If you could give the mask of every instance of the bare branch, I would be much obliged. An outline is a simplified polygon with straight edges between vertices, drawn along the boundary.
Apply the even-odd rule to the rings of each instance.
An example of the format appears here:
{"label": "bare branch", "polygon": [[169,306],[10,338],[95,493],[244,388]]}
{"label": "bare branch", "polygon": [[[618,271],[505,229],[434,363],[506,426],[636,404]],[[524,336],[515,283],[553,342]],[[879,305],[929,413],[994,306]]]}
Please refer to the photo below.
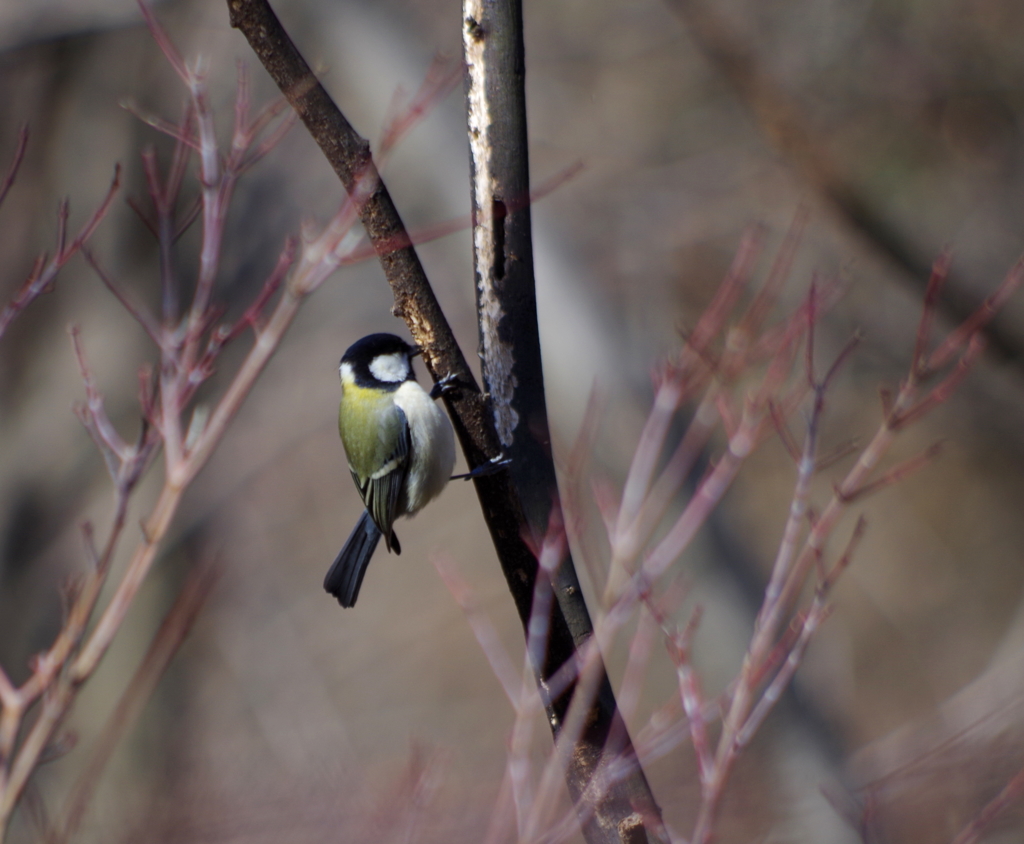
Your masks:
{"label": "bare branch", "polygon": [[[956,329],[945,338],[927,360],[927,370],[933,372],[943,368],[955,354],[966,345],[968,348],[984,340],[979,334],[984,331],[1011,296],[1024,282],[1024,257],[1021,257],[994,292]],[[925,310],[927,314],[928,306],[926,302]],[[922,320],[929,318],[923,315]]]}
{"label": "bare branch", "polygon": [[81,375],[86,391],[86,404],[76,407],[77,414],[103,456],[110,476],[115,485],[119,485],[123,467],[131,455],[130,449],[114,428],[105,411],[102,396],[98,389],[82,348],[79,327],[73,324],[70,328],[70,334]]}
{"label": "bare branch", "polygon": [[937,442],[927,448],[923,453],[900,464],[887,471],[879,478],[852,491],[844,491],[837,488],[837,494],[842,496],[843,501],[848,504],[873,494],[886,487],[896,484],[933,461],[943,449],[943,442]]}
{"label": "bare branch", "polygon": [[782,667],[761,694],[756,705],[735,737],[731,752],[733,756],[749,742],[779,699],[791,680],[813,635],[830,613],[830,609],[822,602],[815,602],[806,616],[800,630],[800,634],[788,655]]}
{"label": "bare branch", "polygon": [[1019,802],[1024,794],[1024,768],[1010,779],[1000,792],[981,810],[953,840],[952,844],[974,844],[981,839],[982,834],[998,817],[1015,804]]}
{"label": "bare branch", "polygon": [[174,45],[160,25],[152,11],[144,0],[138,0],[138,4],[150,32],[164,56],[187,88],[189,86],[190,72],[186,67],[184,62]]}
{"label": "bare branch", "polygon": [[27,123],[20,128],[18,135],[18,142],[11,163],[3,180],[0,184],[0,204],[2,204],[9,190],[13,184],[23,159],[27,146],[29,134]]}
{"label": "bare branch", "polygon": [[136,320],[145,331],[157,348],[161,347],[163,341],[160,328],[152,317],[144,308],[133,301],[129,295],[114,282],[100,266],[97,260],[90,250],[83,248],[82,255],[107,287],[111,291],[121,304]]}
{"label": "bare branch", "polygon": [[442,100],[463,81],[464,67],[461,62],[455,62],[442,57],[435,57],[418,91],[408,102],[404,102],[403,92],[397,92],[389,110],[389,114],[379,143],[378,166],[382,167],[389,154],[401,138]]}
{"label": "bare branch", "polygon": [[15,316],[52,285],[59,271],[92,235],[107,212],[120,185],[120,165],[117,164],[111,184],[104,199],[77,234],[69,246],[66,242],[66,226],[68,210],[67,200],[62,201],[58,215],[57,251],[48,262],[45,255],[41,255],[36,261],[32,271],[12,301],[0,311],[0,336],[2,336]]}
{"label": "bare branch", "polygon": [[971,338],[966,349],[948,375],[922,399],[913,405],[892,413],[889,419],[890,426],[895,430],[899,430],[914,422],[945,402],[964,379],[984,349],[985,341],[981,334],[975,333]]}
{"label": "bare branch", "polygon": [[79,827],[94,793],[117,744],[135,723],[169,665],[171,660],[189,633],[217,577],[216,569],[209,563],[190,571],[182,588],[154,637],[138,668],[109,717],[99,737],[91,749],[84,770],[79,776],[68,800],[64,816],[52,839],[55,844],[70,841]]}
{"label": "bare branch", "polygon": [[702,617],[702,609],[699,605],[694,610],[689,621],[682,632],[668,632],[666,643],[671,658],[677,670],[680,698],[689,723],[691,739],[697,757],[699,777],[702,783],[706,782],[711,774],[713,762],[703,711],[706,704],[699,680],[690,662],[690,644]]}
{"label": "bare branch", "polygon": [[934,262],[923,300],[922,312],[915,341],[915,346],[912,358],[912,371],[920,378],[924,377],[928,368],[928,347],[936,310],[939,305],[939,298],[947,278],[952,259],[951,250],[946,250]]}

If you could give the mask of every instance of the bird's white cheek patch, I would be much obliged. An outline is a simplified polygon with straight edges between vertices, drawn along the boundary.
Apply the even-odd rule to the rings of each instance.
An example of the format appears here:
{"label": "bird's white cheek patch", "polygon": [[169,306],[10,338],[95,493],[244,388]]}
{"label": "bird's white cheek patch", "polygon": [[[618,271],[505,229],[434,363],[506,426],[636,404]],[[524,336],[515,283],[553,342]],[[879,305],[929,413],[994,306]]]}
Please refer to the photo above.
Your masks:
{"label": "bird's white cheek patch", "polygon": [[354,381],[354,372],[351,364],[345,362],[340,364],[339,373],[342,380],[350,383]]}
{"label": "bird's white cheek patch", "polygon": [[409,374],[409,365],[405,356],[397,353],[379,355],[373,358],[369,366],[370,373],[378,380],[384,382],[398,383],[406,380]]}

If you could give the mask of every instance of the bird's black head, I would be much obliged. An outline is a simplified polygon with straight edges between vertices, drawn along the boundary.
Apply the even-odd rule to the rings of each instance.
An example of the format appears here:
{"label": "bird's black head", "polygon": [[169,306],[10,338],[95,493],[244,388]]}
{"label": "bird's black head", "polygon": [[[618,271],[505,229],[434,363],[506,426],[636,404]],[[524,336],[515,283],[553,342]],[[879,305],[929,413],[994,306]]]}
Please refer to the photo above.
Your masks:
{"label": "bird's black head", "polygon": [[415,379],[410,359],[418,350],[396,335],[385,333],[377,333],[365,336],[349,347],[341,359],[340,369],[343,380],[348,376],[359,386],[389,389],[395,389],[406,381]]}

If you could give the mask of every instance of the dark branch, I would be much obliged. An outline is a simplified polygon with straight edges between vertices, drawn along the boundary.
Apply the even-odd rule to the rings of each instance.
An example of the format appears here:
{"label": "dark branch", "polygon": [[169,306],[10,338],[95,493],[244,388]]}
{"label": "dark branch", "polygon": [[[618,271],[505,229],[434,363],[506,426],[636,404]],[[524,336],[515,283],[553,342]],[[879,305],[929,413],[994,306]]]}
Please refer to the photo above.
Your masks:
{"label": "dark branch", "polygon": [[[500,449],[487,406],[431,288],[411,242],[387,190],[377,174],[368,143],[352,127],[318,81],[265,0],[228,0],[231,25],[241,31],[259,59],[291,104],[348,191],[352,192],[365,177],[373,180],[376,186],[359,209],[361,221],[377,253],[395,299],[394,313],[405,320],[416,344],[424,349],[423,359],[434,379],[453,374],[461,389],[444,396],[471,469],[500,454]],[[500,489],[502,482],[498,477],[477,481],[477,487]]]}
{"label": "dark branch", "polygon": [[[475,479],[479,499],[521,619],[528,625],[538,564],[524,537],[544,535],[553,496],[557,495],[548,442],[529,236],[529,185],[524,170],[503,186],[488,209],[509,234],[487,267],[514,289],[502,307],[516,316],[500,327],[503,341],[515,340],[516,389],[512,407],[519,415],[519,424],[498,435],[494,418],[509,407],[491,407],[481,394],[432,291],[399,216],[375,168],[367,141],[357,134],[317,80],[265,0],[227,0],[232,26],[238,28],[313,136],[349,193],[361,193],[368,180],[375,186],[360,206],[360,217],[379,258],[395,298],[394,313],[404,319],[434,379],[451,375],[460,388],[444,396],[471,469],[509,448],[515,469]],[[656,808],[638,765],[634,775],[590,806],[581,806],[588,834],[611,822],[594,841],[644,840],[643,818]],[[554,583],[557,597],[544,664],[536,667],[542,681],[558,670],[593,633],[571,562],[559,568]],[[571,754],[569,784],[574,797],[581,797],[603,759],[604,743],[612,729],[624,732],[603,667],[597,697],[583,738]],[[511,72],[522,95],[522,38],[517,4],[510,21],[481,16],[490,33],[506,31],[502,73]],[[546,700],[553,728],[558,732],[571,700],[571,688],[556,700]],[[525,150],[525,120],[521,117],[513,135]],[[504,257],[511,253],[520,260],[512,267]],[[481,331],[497,337],[496,325]],[[482,42],[485,30],[477,28]]]}
{"label": "dark branch", "polygon": [[[484,388],[492,400],[497,427],[505,454],[511,459],[509,472],[533,537],[543,537],[550,523],[562,523],[547,419],[534,277],[525,95],[525,55],[520,1],[481,0],[464,4],[463,38],[466,69],[474,230],[474,260]],[[638,763],[603,665],[598,659],[591,678],[578,677],[561,695],[547,700],[551,726],[557,738],[566,722],[572,694],[591,694],[593,699],[575,702],[586,707],[585,725],[567,759],[567,780],[589,843],[646,840],[645,819],[652,818],[657,828],[658,809]],[[534,665],[545,690],[558,667],[573,659],[593,635],[592,622],[568,551],[552,574],[556,606],[543,663]],[[507,542],[499,551],[508,583],[525,626],[530,618],[537,567],[532,554],[524,555]],[[633,763],[628,775],[608,789],[595,787],[611,751]],[[492,524],[502,517],[482,498],[486,519]]]}

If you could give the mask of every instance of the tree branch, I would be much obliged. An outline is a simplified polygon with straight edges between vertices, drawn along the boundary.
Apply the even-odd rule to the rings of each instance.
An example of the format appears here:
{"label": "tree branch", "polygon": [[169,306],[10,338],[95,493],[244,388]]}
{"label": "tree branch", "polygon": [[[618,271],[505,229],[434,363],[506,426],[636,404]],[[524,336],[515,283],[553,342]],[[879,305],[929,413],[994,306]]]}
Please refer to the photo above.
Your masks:
{"label": "tree branch", "polygon": [[[504,451],[511,460],[509,471],[532,537],[544,536],[549,523],[563,523],[550,445],[537,314],[532,243],[530,196],[525,91],[525,54],[520,1],[463,0],[463,39],[471,164],[474,264],[484,387],[491,400],[496,428]],[[591,695],[574,705],[584,705],[583,727],[568,757],[567,780],[589,842],[644,839],[644,817],[659,817],[657,808],[619,713],[603,662],[598,654],[590,669],[548,706],[555,738],[561,735],[572,694]],[[593,636],[593,626],[568,549],[552,574],[557,611],[542,664],[533,666],[542,677],[542,689],[552,670],[577,655]],[[525,625],[530,616],[537,567],[532,559],[522,561],[522,567],[532,566],[528,580],[519,579],[506,551],[499,549],[508,582]],[[589,788],[606,758],[606,744],[613,733],[621,757],[634,760],[631,774],[608,789]],[[494,518],[483,501],[487,520]]]}
{"label": "tree branch", "polygon": [[[525,538],[544,535],[553,500],[558,508],[554,471],[549,452],[529,236],[529,191],[525,168],[504,178],[499,191],[483,201],[489,215],[476,222],[501,221],[493,232],[512,241],[492,242],[481,267],[506,290],[500,316],[481,317],[486,384],[494,402],[492,407],[481,394],[439,306],[394,205],[374,166],[367,141],[357,134],[317,80],[265,0],[228,0],[231,24],[243,33],[268,72],[288,99],[350,193],[362,185],[373,184],[359,203],[359,214],[395,297],[394,314],[404,318],[434,380],[452,374],[459,389],[444,397],[471,469],[506,451],[513,459],[512,470],[475,479],[477,494],[523,624],[528,626],[538,563]],[[545,695],[546,682],[592,636],[592,627],[569,557],[555,575],[556,602],[543,666],[534,666],[553,730],[560,733],[575,683],[554,700]],[[580,806],[589,841],[636,840],[644,834],[642,817],[657,816],[656,806],[638,765],[634,775],[589,806]],[[612,728],[623,729],[606,674],[601,664],[584,731],[569,757],[569,786],[574,798],[581,799],[603,758],[604,744]],[[490,51],[499,30],[505,43],[493,80],[509,73],[516,75],[520,109],[511,138],[525,151],[525,121],[522,115],[522,39],[518,5],[503,19],[490,7],[465,23],[468,40]],[[493,96],[506,96],[510,79],[495,87]],[[480,198],[474,197],[474,207],[480,214]]]}

